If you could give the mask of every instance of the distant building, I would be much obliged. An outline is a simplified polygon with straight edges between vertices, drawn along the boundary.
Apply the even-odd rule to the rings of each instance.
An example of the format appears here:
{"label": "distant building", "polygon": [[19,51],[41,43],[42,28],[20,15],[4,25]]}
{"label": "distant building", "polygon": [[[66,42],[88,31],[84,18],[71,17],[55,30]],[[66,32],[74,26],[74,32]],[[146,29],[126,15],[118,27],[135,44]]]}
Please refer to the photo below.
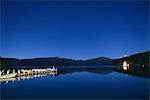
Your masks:
{"label": "distant building", "polygon": [[124,70],[128,70],[129,68],[129,63],[128,65],[127,61],[123,61],[123,65],[122,66]]}

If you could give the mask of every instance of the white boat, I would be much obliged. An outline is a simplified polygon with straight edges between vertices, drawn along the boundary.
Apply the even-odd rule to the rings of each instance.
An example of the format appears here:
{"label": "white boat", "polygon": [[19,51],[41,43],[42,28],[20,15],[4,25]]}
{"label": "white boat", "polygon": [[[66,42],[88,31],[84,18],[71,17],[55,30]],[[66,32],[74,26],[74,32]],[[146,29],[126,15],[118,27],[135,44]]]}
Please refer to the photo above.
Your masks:
{"label": "white boat", "polygon": [[11,78],[15,77],[17,74],[15,73],[10,73],[12,74],[8,74],[0,75],[0,79]]}
{"label": "white boat", "polygon": [[21,72],[25,73],[29,73],[27,74],[32,73],[34,72],[31,70],[27,70],[21,69]]}
{"label": "white boat", "polygon": [[10,71],[11,70],[7,70],[7,74],[2,74],[3,72],[4,71],[0,72],[0,79],[11,78],[16,76],[18,74],[14,72],[16,71],[14,70],[13,69],[13,73],[9,73]]}

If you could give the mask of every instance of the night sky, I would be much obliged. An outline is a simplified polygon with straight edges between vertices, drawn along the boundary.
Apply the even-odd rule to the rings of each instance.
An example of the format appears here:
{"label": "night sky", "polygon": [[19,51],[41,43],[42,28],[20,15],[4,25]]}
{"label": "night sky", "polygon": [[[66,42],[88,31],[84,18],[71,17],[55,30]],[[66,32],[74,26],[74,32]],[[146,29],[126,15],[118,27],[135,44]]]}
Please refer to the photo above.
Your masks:
{"label": "night sky", "polygon": [[143,52],[148,50],[148,15],[148,1],[138,1],[19,1],[4,1],[1,4],[2,34],[1,35],[2,42],[1,47],[2,52],[1,53],[1,57],[25,58],[48,57],[60,57],[76,59],[86,59],[103,56],[113,58],[117,58],[125,54],[131,55],[136,53]]}

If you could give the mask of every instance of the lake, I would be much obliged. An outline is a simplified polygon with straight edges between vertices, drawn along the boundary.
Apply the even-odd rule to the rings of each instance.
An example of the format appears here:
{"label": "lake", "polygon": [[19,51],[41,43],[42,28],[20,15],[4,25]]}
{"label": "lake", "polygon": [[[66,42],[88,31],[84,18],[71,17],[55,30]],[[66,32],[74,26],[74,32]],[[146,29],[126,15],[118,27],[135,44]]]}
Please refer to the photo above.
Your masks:
{"label": "lake", "polygon": [[150,79],[142,77],[134,76],[113,71],[111,68],[84,68],[78,69],[70,68],[60,68],[62,69],[58,69],[58,73],[54,75],[44,75],[34,76],[23,78],[17,78],[12,81],[7,82],[9,83],[3,82],[0,84],[1,88],[1,95],[2,99],[31,99],[42,98],[40,99],[59,98],[97,98],[112,99],[110,98],[117,99],[148,99],[149,95],[149,83]]}

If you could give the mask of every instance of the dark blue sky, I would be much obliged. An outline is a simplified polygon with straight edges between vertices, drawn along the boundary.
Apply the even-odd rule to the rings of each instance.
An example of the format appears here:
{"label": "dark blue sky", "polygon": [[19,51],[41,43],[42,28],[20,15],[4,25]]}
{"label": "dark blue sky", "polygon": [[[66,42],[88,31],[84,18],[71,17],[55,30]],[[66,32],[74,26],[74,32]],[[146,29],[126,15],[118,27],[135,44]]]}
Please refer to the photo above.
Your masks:
{"label": "dark blue sky", "polygon": [[57,1],[31,1],[22,2],[16,1],[2,2],[2,14],[1,12],[2,20],[2,57],[26,58],[43,57],[52,57],[56,56],[61,57],[77,59],[86,59],[95,57],[104,56],[112,58],[116,58],[128,53],[128,55],[146,51],[149,49],[148,46],[148,2],[142,1],[101,1],[97,2],[93,1],[78,1],[74,2],[62,1],[63,2]]}

